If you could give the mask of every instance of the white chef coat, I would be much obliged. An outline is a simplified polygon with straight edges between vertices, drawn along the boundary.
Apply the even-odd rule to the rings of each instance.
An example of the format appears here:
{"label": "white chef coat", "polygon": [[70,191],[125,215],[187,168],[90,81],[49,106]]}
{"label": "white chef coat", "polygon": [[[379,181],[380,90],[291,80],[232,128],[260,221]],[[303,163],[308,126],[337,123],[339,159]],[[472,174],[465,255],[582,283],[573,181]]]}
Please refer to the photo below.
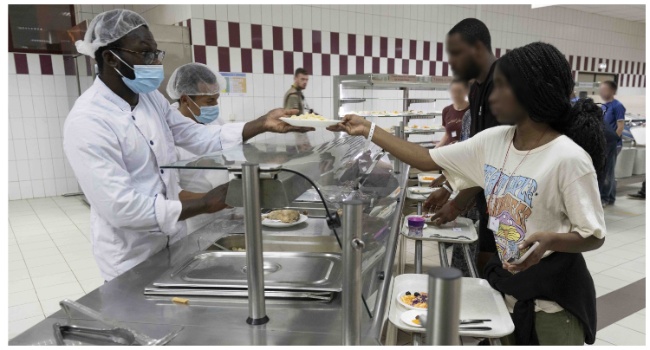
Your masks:
{"label": "white chef coat", "polygon": [[[216,187],[229,182],[228,172],[224,170],[183,169],[179,171],[179,181],[181,189],[192,192],[199,193],[204,193]],[[193,232],[203,227],[209,223],[224,217],[228,217],[232,214],[234,209],[226,209],[212,214],[204,214],[193,217],[186,220],[188,234]],[[199,156],[181,147],[175,147],[179,160],[190,160]],[[224,123],[220,118],[207,125],[224,125]],[[179,109],[179,102],[171,104],[172,108]]]}
{"label": "white chef coat", "polygon": [[103,278],[110,280],[123,273],[186,235],[186,224],[178,220],[183,207],[177,197],[180,191],[177,172],[159,167],[177,161],[175,145],[189,149],[198,154],[213,152],[242,142],[243,123],[220,126],[204,126],[187,119],[169,105],[168,101],[157,90],[147,94],[140,94],[138,105],[132,110],[128,103],[110,90],[100,79],[96,78],[92,86],[78,98],[65,121],[64,130],[64,151],[74,171],[78,181],[91,206],[91,238],[93,253]]}

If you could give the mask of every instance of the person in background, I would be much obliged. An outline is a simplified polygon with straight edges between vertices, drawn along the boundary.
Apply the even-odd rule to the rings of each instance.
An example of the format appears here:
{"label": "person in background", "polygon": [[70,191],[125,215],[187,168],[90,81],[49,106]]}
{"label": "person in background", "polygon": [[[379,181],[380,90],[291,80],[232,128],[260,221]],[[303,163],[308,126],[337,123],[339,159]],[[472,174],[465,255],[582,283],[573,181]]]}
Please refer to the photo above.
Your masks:
{"label": "person in background", "polygon": [[103,278],[108,281],[122,274],[185,236],[186,228],[184,220],[205,213],[214,213],[227,207],[223,200],[227,190],[226,184],[201,194],[187,194],[179,188],[177,172],[159,167],[178,161],[174,146],[181,146],[197,154],[205,154],[239,144],[264,132],[306,132],[314,129],[296,128],[281,121],[281,117],[295,114],[295,110],[276,109],[253,121],[244,124],[217,126],[199,124],[180,115],[157,89],[164,79],[163,60],[165,53],[159,49],[145,19],[134,11],[120,9],[102,12],[92,20],[83,39],[75,43],[78,52],[95,59],[99,73],[92,86],[77,99],[66,119],[63,129],[63,148],[83,192],[91,205],[91,240],[93,253]]}
{"label": "person in background", "polygon": [[616,196],[616,188],[615,169],[617,156],[620,152],[622,148],[622,141],[621,137],[625,126],[625,114],[626,110],[622,103],[614,98],[617,91],[617,84],[612,81],[605,81],[600,85],[599,92],[601,98],[603,102],[605,136],[607,141],[606,164],[601,174],[599,174],[599,185],[601,196],[601,200],[603,207],[615,204]]}
{"label": "person in background", "polygon": [[[182,115],[195,123],[207,125],[223,125],[222,119],[219,119],[220,111],[218,102],[221,88],[226,83],[219,73],[202,63],[188,63],[177,68],[172,74],[168,82],[166,91],[171,100],[175,101],[171,106],[179,111]],[[221,170],[199,170],[181,169],[179,173],[181,189],[193,193],[203,193],[224,184],[229,183],[228,172]],[[225,209],[213,214],[203,214],[187,219],[187,233],[191,233],[220,217],[232,214],[232,210]],[[189,160],[200,156],[177,145],[176,150],[179,160]]]}
{"label": "person in background", "polygon": [[636,193],[632,194],[628,194],[629,197],[635,199],[645,199],[645,181],[644,181],[640,190]]}
{"label": "person in background", "polygon": [[[484,130],[499,125],[498,121],[490,108],[488,100],[493,88],[493,73],[497,60],[492,52],[490,32],[485,24],[476,18],[467,18],[456,24],[447,34],[446,48],[449,59],[449,63],[455,76],[466,81],[474,80],[469,93],[469,109],[471,115],[469,129],[471,137]],[[488,227],[487,209],[485,203],[485,196],[480,187],[476,187],[461,190],[453,200],[448,201],[450,193],[445,194],[441,189],[432,193],[424,206],[425,210],[435,207],[440,207],[433,216],[435,224],[442,224],[452,221],[475,201],[480,216],[478,234],[479,251],[476,264],[480,273],[488,260],[496,253],[494,237]]]}
{"label": "person in background", "polygon": [[285,109],[297,109],[299,115],[307,113],[314,113],[305,102],[305,98],[302,91],[306,89],[309,80],[309,76],[307,71],[303,68],[297,68],[294,75],[294,82],[289,90],[284,94],[283,104]]}
{"label": "person in background", "polygon": [[[501,339],[507,345],[582,345],[595,343],[597,314],[595,286],[582,253],[600,248],[604,242],[606,230],[603,208],[599,204],[596,172],[604,166],[605,141],[602,129],[602,110],[590,99],[584,99],[571,106],[569,97],[574,84],[569,63],[563,53],[550,44],[537,42],[512,50],[500,58],[494,71],[494,88],[489,98],[491,107],[503,125],[485,130],[466,141],[431,150],[398,138],[359,116],[347,114],[338,124],[327,129],[363,136],[405,163],[424,171],[443,170],[456,189],[477,186],[483,188],[498,253],[489,260],[484,272],[489,285],[502,294],[515,326],[515,333]],[[537,248],[517,265],[511,259],[518,260],[535,244]]]}
{"label": "person in background", "polygon": [[577,97],[575,92],[574,90],[571,94],[570,98],[570,102],[573,104],[575,104],[579,99],[578,95]]}
{"label": "person in background", "polygon": [[449,91],[452,102],[452,104],[444,108],[442,112],[442,124],[445,129],[445,133],[436,146],[437,147],[441,147],[459,141],[462,128],[462,118],[466,111],[469,110],[469,102],[467,101],[468,85],[466,80],[454,79],[449,87]]}

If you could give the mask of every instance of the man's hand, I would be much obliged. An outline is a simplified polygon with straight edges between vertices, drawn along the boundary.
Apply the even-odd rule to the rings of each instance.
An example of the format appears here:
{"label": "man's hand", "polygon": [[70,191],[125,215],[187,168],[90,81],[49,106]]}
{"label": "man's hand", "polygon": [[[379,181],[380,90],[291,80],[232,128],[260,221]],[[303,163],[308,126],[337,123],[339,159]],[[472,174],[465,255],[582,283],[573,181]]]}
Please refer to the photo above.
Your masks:
{"label": "man's hand", "polygon": [[451,194],[446,190],[441,188],[431,193],[425,202],[422,209],[426,212],[434,212],[438,209],[443,207],[450,197]]}
{"label": "man's hand", "polygon": [[287,109],[277,108],[279,109],[274,109],[268,112],[265,116],[261,117],[263,121],[263,127],[266,132],[285,133],[294,132],[298,132],[303,133],[316,130],[314,128],[298,127],[292,126],[280,120],[280,118],[286,117],[290,117],[297,114],[299,110],[293,109]]}
{"label": "man's hand", "polygon": [[503,268],[513,273],[523,271],[540,262],[540,261],[547,250],[551,250],[550,248],[553,243],[554,237],[558,233],[542,232],[538,232],[526,237],[523,242],[519,244],[519,249],[523,254],[523,250],[528,248],[536,242],[539,242],[539,246],[520,264],[514,265],[503,261]]}
{"label": "man's hand", "polygon": [[206,213],[214,213],[229,207],[225,202],[228,189],[228,182],[215,188],[210,191],[203,196],[202,200],[204,203],[206,209]]}
{"label": "man's hand", "polygon": [[356,115],[346,115],[339,124],[328,127],[327,130],[335,132],[345,132],[353,136],[362,136],[367,137],[371,127],[372,123],[368,121],[364,118]]}
{"label": "man's hand", "polygon": [[449,201],[441,207],[439,210],[437,210],[431,219],[432,224],[435,226],[439,226],[455,220],[459,216],[461,212],[457,207],[453,201]]}

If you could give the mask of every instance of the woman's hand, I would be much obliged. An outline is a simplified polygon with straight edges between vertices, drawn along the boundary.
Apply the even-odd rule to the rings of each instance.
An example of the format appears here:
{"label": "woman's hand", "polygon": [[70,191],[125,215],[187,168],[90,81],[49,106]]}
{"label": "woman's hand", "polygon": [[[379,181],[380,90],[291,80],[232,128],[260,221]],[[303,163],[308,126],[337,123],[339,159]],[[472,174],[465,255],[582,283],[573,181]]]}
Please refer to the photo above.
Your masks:
{"label": "woman's hand", "polygon": [[446,179],[447,178],[443,175],[441,175],[433,181],[432,182],[429,187],[433,188],[440,187],[445,183]]}
{"label": "woman's hand", "polygon": [[345,132],[353,136],[362,136],[367,137],[371,127],[372,123],[368,121],[364,118],[356,115],[346,115],[337,125],[331,126],[326,129],[334,132]]}
{"label": "woman's hand", "polygon": [[554,242],[557,233],[545,232],[538,232],[526,237],[523,242],[519,244],[518,249],[522,251],[532,246],[535,242],[539,242],[539,246],[520,264],[514,265],[503,261],[503,268],[514,273],[523,271],[540,262],[540,261],[547,250],[553,250],[551,248]]}
{"label": "woman's hand", "polygon": [[435,226],[439,226],[455,220],[459,216],[461,212],[457,207],[453,201],[449,201],[441,207],[439,210],[437,210],[431,219],[432,224]]}
{"label": "woman's hand", "polygon": [[424,203],[423,206],[423,210],[426,212],[434,212],[438,209],[443,207],[447,202],[451,195],[448,191],[443,188],[439,188],[439,189],[432,192]]}

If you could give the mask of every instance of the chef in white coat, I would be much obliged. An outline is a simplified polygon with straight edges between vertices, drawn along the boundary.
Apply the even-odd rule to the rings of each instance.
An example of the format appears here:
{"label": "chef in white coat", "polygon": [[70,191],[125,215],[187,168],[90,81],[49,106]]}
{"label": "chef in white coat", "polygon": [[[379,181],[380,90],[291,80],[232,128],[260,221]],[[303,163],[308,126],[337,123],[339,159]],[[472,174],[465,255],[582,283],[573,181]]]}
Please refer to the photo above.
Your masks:
{"label": "chef in white coat", "polygon": [[[168,82],[166,91],[170,99],[176,101],[170,106],[177,109],[183,116],[196,123],[208,125],[224,125],[223,118],[219,118],[220,112],[219,100],[221,87],[225,85],[225,81],[221,75],[203,63],[188,63],[177,68],[172,74]],[[181,189],[197,193],[201,193],[229,182],[228,172],[221,170],[202,170],[184,169],[179,171]],[[188,233],[191,233],[211,222],[232,215],[233,209],[224,209],[217,213],[199,215],[186,220]],[[190,160],[199,155],[177,145],[176,149],[179,160]]]}
{"label": "chef in white coat", "polygon": [[64,151],[91,206],[91,237],[93,253],[104,280],[113,279],[186,235],[186,227],[184,220],[197,215],[216,212],[227,207],[225,203],[226,185],[218,187],[206,193],[190,193],[179,188],[177,172],[159,167],[177,161],[176,146],[181,146],[196,154],[204,154],[239,144],[263,132],[304,132],[310,129],[292,127],[278,119],[283,116],[295,114],[295,110],[276,109],[249,123],[207,126],[192,121],[178,113],[157,89],[164,78],[162,63],[164,52],[157,49],[157,44],[144,19],[135,12],[127,10],[112,10],[100,14],[92,20],[83,41],[76,42],[78,52],[96,59],[99,74],[93,85],[77,99],[66,120],[64,127]]}

